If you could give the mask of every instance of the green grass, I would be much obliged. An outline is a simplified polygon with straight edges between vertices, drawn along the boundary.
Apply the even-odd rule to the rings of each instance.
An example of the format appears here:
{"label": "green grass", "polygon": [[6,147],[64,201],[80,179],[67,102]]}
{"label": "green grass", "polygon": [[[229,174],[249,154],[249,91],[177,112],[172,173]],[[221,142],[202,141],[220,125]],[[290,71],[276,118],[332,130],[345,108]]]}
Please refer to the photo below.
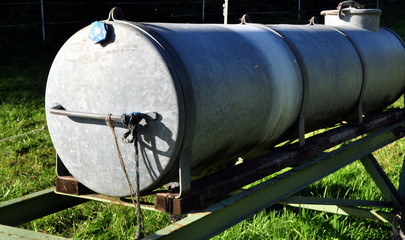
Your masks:
{"label": "green grass", "polygon": [[[49,137],[46,131],[42,132],[6,142],[0,143],[0,170],[1,182],[7,184],[1,184],[0,189],[0,201],[6,200],[16,197],[51,186],[54,179],[54,151]],[[18,74],[5,76],[0,81],[0,139],[2,139],[43,127],[46,124],[44,115],[43,100],[43,92],[36,89],[43,89],[45,74],[40,74],[35,77],[28,72],[20,71]]]}
{"label": "green grass", "polygon": [[[391,233],[391,228],[390,224],[344,216],[282,206],[263,211],[222,233],[213,239],[388,239]],[[47,131],[36,133],[0,144],[0,182],[0,201],[4,201],[53,186],[55,181],[54,162],[55,153]],[[135,211],[131,208],[101,203],[90,202],[25,224],[19,227],[76,239],[131,239],[135,234]],[[1,79],[2,86],[0,112],[0,139],[4,138],[39,128],[46,124],[43,105],[43,98],[45,75],[42,70],[42,66],[7,76]],[[328,176],[298,194],[308,196],[345,198],[375,200],[382,200],[382,196],[359,162],[356,162],[336,173]],[[383,149],[376,152],[376,156],[395,184],[398,183],[399,172],[404,158],[405,139],[394,143]],[[169,224],[169,219],[165,214],[154,212],[145,212],[145,232],[149,234]],[[402,97],[392,106],[403,107]]]}
{"label": "green grass", "polygon": [[267,212],[265,211],[259,213],[228,230],[213,239],[261,239],[265,240],[272,239],[284,240],[299,239],[389,239],[390,233],[384,226],[383,228],[378,224],[371,222],[362,221],[357,219],[319,212],[315,212],[304,209],[293,209],[285,207],[280,210]]}

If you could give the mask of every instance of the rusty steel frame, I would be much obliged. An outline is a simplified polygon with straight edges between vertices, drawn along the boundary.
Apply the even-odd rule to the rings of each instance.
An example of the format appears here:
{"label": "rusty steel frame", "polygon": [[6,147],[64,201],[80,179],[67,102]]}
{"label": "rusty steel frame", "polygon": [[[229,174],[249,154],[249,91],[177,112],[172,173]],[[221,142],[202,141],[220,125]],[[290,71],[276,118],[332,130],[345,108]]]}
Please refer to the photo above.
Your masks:
{"label": "rusty steel frame", "polygon": [[[393,218],[393,214],[402,211],[405,197],[405,181],[404,168],[402,168],[399,191],[394,187],[376,160],[371,154],[376,150],[381,148],[392,142],[404,137],[405,121],[399,122],[374,132],[351,143],[330,152],[325,152],[314,158],[296,166],[289,170],[250,188],[240,190],[232,196],[198,212],[190,214],[185,218],[162,229],[151,235],[145,237],[145,239],[177,239],[181,238],[204,239],[214,236],[235,224],[272,205],[280,202],[291,205],[341,214],[357,216],[389,221]],[[34,239],[38,238],[47,239],[65,239],[63,238],[11,227],[82,203],[91,200],[130,205],[116,198],[110,198],[94,194],[80,195],[76,196],[57,194],[52,188],[19,198],[0,203],[0,239]],[[363,164],[381,190],[386,201],[373,201],[330,199],[321,199],[298,197],[291,196],[314,182],[360,159]],[[388,208],[395,210],[392,212],[386,212],[361,208],[362,206]],[[146,209],[153,209],[149,204]]]}

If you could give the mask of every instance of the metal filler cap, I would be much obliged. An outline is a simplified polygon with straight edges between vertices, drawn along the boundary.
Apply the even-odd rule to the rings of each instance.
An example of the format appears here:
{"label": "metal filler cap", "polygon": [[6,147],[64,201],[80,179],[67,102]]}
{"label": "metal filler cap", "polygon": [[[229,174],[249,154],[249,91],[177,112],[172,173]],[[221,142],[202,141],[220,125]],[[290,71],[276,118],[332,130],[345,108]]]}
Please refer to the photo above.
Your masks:
{"label": "metal filler cap", "polygon": [[322,11],[321,14],[325,16],[325,25],[334,26],[354,26],[362,28],[367,30],[374,31],[379,31],[380,25],[380,21],[381,9],[363,9],[364,6],[357,3],[353,1],[344,1],[339,4],[336,10],[330,10]]}
{"label": "metal filler cap", "polygon": [[90,29],[88,36],[92,41],[94,43],[98,43],[105,40],[107,37],[107,32],[106,28],[105,23],[99,22],[100,21],[96,21],[91,24]]}

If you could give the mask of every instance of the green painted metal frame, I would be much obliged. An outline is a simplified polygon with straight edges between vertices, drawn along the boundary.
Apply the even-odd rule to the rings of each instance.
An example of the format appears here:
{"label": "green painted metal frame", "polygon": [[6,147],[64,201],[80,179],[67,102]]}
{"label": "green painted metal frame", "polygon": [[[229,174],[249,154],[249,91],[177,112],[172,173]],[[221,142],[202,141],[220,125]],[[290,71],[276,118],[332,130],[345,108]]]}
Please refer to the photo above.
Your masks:
{"label": "green painted metal frame", "polygon": [[47,239],[52,240],[67,239],[33,231],[26,230],[10,226],[16,226],[47,215],[87,202],[89,200],[69,197],[57,194],[54,192],[55,188],[50,188],[48,189],[33,193],[25,196],[0,203],[0,239],[3,240],[16,239],[20,240]]}
{"label": "green painted metal frame", "polygon": [[27,230],[9,226],[3,225],[0,224],[0,239],[3,240],[69,240],[66,238],[60,237],[43,233]]}
{"label": "green painted metal frame", "polygon": [[367,209],[361,207],[384,208],[389,208],[394,209],[392,202],[378,201],[351,200],[343,199],[316,198],[312,197],[292,196],[288,198],[281,201],[280,203],[295,207],[303,208],[336,214],[379,220],[385,222],[392,222],[396,214],[396,211],[390,212],[380,211],[373,209]]}
{"label": "green painted metal frame", "polygon": [[[145,239],[208,239],[223,231],[254,214],[288,197],[324,177],[359,159],[364,158],[376,150],[381,148],[403,137],[402,132],[397,130],[404,127],[405,122],[399,123],[369,135],[331,152],[323,154],[316,158],[255,186],[241,191],[233,196],[214,205],[199,213],[189,215],[183,219],[146,237]],[[387,214],[374,211],[376,212],[370,212],[369,217],[382,220],[391,218],[388,212]],[[357,209],[350,209],[346,207],[347,213],[356,213]],[[369,201],[369,205],[373,203]],[[340,211],[332,211],[338,213]]]}
{"label": "green painted metal frame", "polygon": [[62,196],[54,192],[55,188],[51,188],[44,190],[30,194],[25,196],[0,203],[0,224],[6,225],[13,226],[19,225],[30,221],[77,205],[83,203],[87,201],[86,199],[82,199]]}
{"label": "green painted metal frame", "polygon": [[[354,206],[374,206],[386,208],[392,208],[396,211],[400,211],[405,198],[405,176],[404,167],[401,176],[399,192],[395,189],[375,159],[370,154],[390,143],[404,137],[405,120],[403,121],[368,135],[336,150],[324,153],[317,157],[293,168],[253,187],[239,191],[232,196],[200,212],[191,214],[185,218],[164,228],[144,238],[148,239],[207,239],[227,229],[233,225],[266,208],[281,201],[290,204],[297,204],[302,207],[306,207],[331,212],[366,217],[388,221],[394,216],[390,213],[359,208]],[[17,225],[67,208],[91,200],[105,201],[113,203],[120,203],[115,200],[101,198],[91,195],[84,198],[56,194],[52,188],[16,199],[0,203],[0,225],[0,239],[64,239],[58,237],[16,228],[4,225]],[[364,201],[356,200],[295,198],[289,197],[311,184],[344,167],[359,159],[360,159],[383,193],[388,202]]]}
{"label": "green painted metal frame", "polygon": [[[372,153],[360,159],[361,162],[366,170],[382,193],[383,196],[386,201],[365,201],[357,200],[337,199],[321,198],[297,196],[291,196],[281,201],[280,203],[295,207],[303,208],[325,212],[371,219],[380,220],[384,222],[393,222],[394,219],[398,212],[403,212],[405,201],[405,160],[403,163],[402,170],[400,176],[400,181],[398,190],[397,190],[380,165]],[[390,212],[379,211],[374,209],[368,209],[365,207],[372,208],[390,208],[394,210]],[[405,130],[402,125],[397,133],[402,138]]]}
{"label": "green painted metal frame", "polygon": [[[117,197],[111,197],[100,194],[88,194],[78,195],[62,193],[57,191],[55,191],[56,194],[64,196],[71,198],[85,199],[91,201],[95,201],[114,204],[117,204],[129,207],[134,207],[134,205],[130,199],[125,199]],[[141,202],[141,208],[144,210],[157,211],[159,211],[154,208],[154,204],[152,203]]]}

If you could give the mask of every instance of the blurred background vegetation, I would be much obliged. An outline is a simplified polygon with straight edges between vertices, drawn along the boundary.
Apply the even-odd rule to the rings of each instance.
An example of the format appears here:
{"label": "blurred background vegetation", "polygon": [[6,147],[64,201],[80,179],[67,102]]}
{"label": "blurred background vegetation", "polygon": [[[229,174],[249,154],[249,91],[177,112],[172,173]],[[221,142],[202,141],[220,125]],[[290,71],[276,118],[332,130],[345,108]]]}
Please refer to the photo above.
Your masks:
{"label": "blurred background vegetation", "polygon": [[[126,20],[142,22],[177,22],[202,23],[202,0],[176,0],[154,1],[142,0],[132,1],[126,0],[114,1],[110,0],[94,1],[72,0],[74,1],[59,0],[43,1],[45,37],[43,42],[41,8],[41,1],[26,1],[22,0],[14,1],[4,1],[0,2],[0,42],[1,46],[0,53],[0,65],[21,64],[22,59],[28,59],[32,62],[49,64],[56,52],[65,41],[76,31],[96,20],[106,19],[109,11],[112,7],[121,7],[124,11]],[[267,0],[229,0],[229,23],[238,23],[240,17],[247,12],[251,17],[253,22],[264,23],[307,23],[310,17],[316,16],[321,24],[324,19],[319,16],[319,11],[327,9],[335,9],[340,0],[301,0],[301,14],[300,21],[298,21],[298,0],[285,0],[281,1]],[[370,8],[374,8],[378,5],[383,11],[383,26],[391,27],[393,19],[390,15],[392,11],[401,11],[404,6],[404,1],[380,0],[366,0],[360,2]],[[204,23],[223,23],[223,0],[205,0]]]}

